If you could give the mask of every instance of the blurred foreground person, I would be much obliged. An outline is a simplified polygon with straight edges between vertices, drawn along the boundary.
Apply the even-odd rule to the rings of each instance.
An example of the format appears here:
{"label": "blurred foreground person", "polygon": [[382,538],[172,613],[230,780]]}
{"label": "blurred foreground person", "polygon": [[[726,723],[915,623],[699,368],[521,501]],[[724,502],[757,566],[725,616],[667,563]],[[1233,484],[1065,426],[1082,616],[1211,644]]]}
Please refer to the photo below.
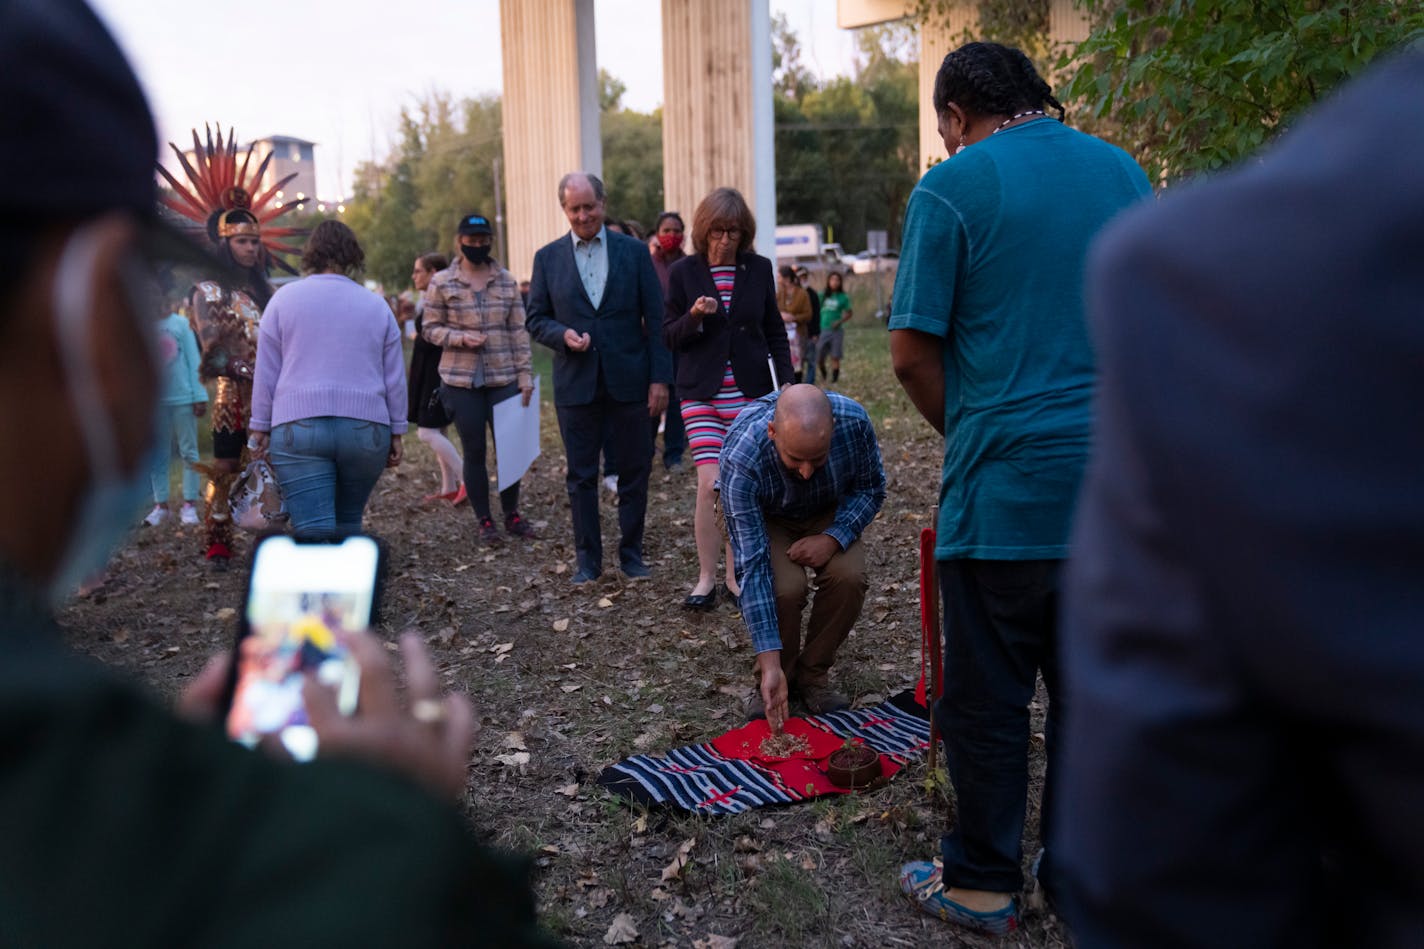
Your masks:
{"label": "blurred foreground person", "polygon": [[1065,686],[1072,697],[1055,834],[1066,884],[1065,911],[1083,947],[1334,946],[1418,947],[1424,940],[1424,643],[1424,376],[1424,126],[1416,102],[1424,83],[1424,56],[1417,52],[1382,66],[1304,120],[1264,157],[1123,218],[1096,245],[1089,277],[1089,306],[1101,370],[1093,455],[1082,494],[1066,584],[1063,648]]}
{"label": "blurred foreground person", "polygon": [[[1049,697],[1045,732],[1048,762],[1042,797],[1041,840],[1046,834],[1062,713],[1055,651],[1059,569],[1065,557],[1073,502],[1088,452],[1094,365],[1082,305],[1084,262],[1091,239],[1118,211],[1151,193],[1145,174],[1124,151],[1045,116],[1063,109],[1023,52],[996,44],[970,43],[944,57],[932,96],[949,159],[925,173],[908,202],[890,326],[893,367],[913,404],[945,441],[935,553],[944,610],[943,695],[934,708],[957,801],[954,827],[942,838],[940,859],[904,865],[900,884],[913,903],[931,915],[969,929],[999,934],[1016,928],[1028,786],[1029,708],[1040,671]],[[1054,854],[1049,848],[1038,865],[1038,882],[1052,895]]]}
{"label": "blurred foreground person", "polygon": [[[0,460],[0,747],[0,943],[23,946],[336,945],[341,946],[537,945],[532,899],[523,872],[479,848],[450,801],[464,790],[474,717],[464,698],[440,695],[435,671],[415,636],[403,643],[409,678],[406,700],[425,712],[419,721],[405,709],[381,644],[365,635],[352,642],[363,668],[361,706],[350,719],[324,712],[321,689],[307,687],[327,758],[305,766],[280,763],[226,741],[212,724],[187,724],[108,670],[67,650],[50,608],[106,557],[145,495],[159,379],[150,344],[154,328],[144,278],[167,253],[193,254],[193,246],[156,223],[153,169],[157,145],[151,118],[134,76],[93,12],[76,0],[0,0],[0,240],[8,266],[0,271],[0,405],[42,405],[47,410],[0,412],[0,436],[24,449]],[[213,722],[226,664],[218,661],[200,675],[181,703],[186,714]],[[75,141],[103,142],[102,152],[72,147]]]}

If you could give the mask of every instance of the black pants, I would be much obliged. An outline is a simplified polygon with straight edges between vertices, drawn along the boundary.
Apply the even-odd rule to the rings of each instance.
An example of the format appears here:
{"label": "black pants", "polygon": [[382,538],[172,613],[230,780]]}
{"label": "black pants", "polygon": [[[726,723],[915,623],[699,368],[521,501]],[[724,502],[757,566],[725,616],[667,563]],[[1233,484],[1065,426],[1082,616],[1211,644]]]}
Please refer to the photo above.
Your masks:
{"label": "black pants", "polygon": [[[1055,648],[1060,561],[947,560],[938,562],[944,617],[944,691],[934,710],[944,744],[949,775],[956,794],[956,822],[941,842],[945,885],[999,892],[1018,892],[1022,887],[1021,858],[1028,785],[1027,754],[1030,732],[1030,707],[1040,670],[1050,695],[1045,738],[1049,760],[1041,797],[1040,840],[1049,840],[1050,794],[1057,748],[1056,735],[1061,717]],[[1053,894],[1051,855],[1046,852],[1038,874],[1041,884]]]}
{"label": "black pants", "polygon": [[557,406],[558,420],[566,451],[568,473],[566,483],[570,501],[575,547],[579,565],[596,574],[603,570],[598,487],[599,456],[606,439],[610,441],[618,480],[618,512],[620,529],[619,564],[641,563],[651,456],[646,402],[617,402],[603,397],[585,405]]}
{"label": "black pants", "polygon": [[[493,438],[493,405],[520,393],[516,382],[497,387],[469,388],[447,385],[441,385],[441,400],[459,434],[463,451],[463,478],[472,509],[479,520],[490,517],[489,480],[486,464],[486,447],[485,432],[488,427]],[[506,517],[517,512],[520,486],[517,481],[499,493],[502,510]]]}

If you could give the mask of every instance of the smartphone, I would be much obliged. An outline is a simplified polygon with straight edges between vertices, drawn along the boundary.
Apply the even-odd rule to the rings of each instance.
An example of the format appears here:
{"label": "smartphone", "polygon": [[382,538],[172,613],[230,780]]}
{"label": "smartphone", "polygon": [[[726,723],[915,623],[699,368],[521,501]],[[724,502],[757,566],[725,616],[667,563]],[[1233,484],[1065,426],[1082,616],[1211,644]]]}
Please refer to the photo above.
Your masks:
{"label": "smartphone", "polygon": [[359,668],[342,641],[342,634],[368,630],[375,617],[383,559],[381,546],[370,536],[354,535],[339,543],[307,542],[281,534],[264,537],[254,550],[246,604],[240,620],[230,676],[225,726],[229,738],[251,748],[268,736],[276,736],[293,759],[307,762],[317,755],[317,736],[308,719],[302,691],[308,676],[335,691],[343,715],[355,712],[359,690]]}

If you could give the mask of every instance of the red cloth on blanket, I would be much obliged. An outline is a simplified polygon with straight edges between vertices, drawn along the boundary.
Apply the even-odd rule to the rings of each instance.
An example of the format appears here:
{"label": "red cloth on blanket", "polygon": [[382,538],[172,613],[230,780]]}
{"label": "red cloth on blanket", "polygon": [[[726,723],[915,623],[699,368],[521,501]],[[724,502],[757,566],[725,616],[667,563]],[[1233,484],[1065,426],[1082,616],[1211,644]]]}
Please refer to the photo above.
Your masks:
{"label": "red cloth on blanket", "polygon": [[[762,754],[762,745],[772,734],[769,725],[764,719],[755,721],[712,740],[711,746],[726,758],[751,762],[760,769],[774,774],[776,784],[794,799],[834,793],[841,794],[850,792],[832,783],[825,773],[825,761],[835,751],[844,746],[844,739],[811,722],[798,718],[788,718],[783,725],[785,734],[805,740],[808,750],[792,752],[789,757]],[[902,766],[886,755],[880,754],[882,778],[887,779],[896,773]]]}

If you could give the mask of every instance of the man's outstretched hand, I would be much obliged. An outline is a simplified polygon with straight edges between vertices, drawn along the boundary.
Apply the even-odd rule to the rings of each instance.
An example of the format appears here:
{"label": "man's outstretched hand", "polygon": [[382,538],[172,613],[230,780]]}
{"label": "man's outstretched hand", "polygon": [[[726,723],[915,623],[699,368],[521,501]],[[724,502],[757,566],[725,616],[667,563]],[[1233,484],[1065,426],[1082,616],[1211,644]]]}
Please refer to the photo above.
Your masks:
{"label": "man's outstretched hand", "polygon": [[760,686],[768,724],[773,734],[780,734],[788,714],[788,685],[781,667],[779,649],[757,654],[757,663],[760,676]]}

